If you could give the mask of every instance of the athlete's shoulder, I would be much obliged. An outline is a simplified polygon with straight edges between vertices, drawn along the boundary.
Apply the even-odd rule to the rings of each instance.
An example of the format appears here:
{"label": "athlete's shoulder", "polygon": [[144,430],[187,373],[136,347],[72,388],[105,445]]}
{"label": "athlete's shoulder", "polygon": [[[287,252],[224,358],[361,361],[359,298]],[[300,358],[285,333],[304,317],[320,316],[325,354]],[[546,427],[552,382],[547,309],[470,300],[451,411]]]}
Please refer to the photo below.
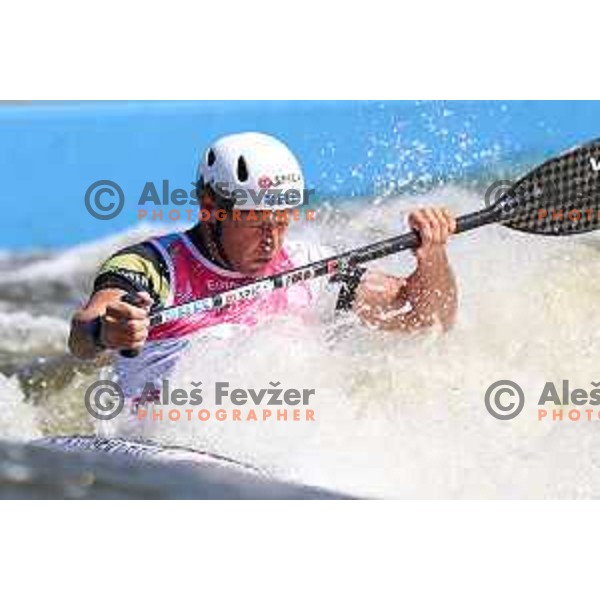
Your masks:
{"label": "athlete's shoulder", "polygon": [[123,248],[113,254],[103,263],[99,269],[94,282],[94,291],[114,287],[128,291],[147,291],[157,303],[162,304],[169,295],[170,279],[169,269],[164,258],[150,239]]}

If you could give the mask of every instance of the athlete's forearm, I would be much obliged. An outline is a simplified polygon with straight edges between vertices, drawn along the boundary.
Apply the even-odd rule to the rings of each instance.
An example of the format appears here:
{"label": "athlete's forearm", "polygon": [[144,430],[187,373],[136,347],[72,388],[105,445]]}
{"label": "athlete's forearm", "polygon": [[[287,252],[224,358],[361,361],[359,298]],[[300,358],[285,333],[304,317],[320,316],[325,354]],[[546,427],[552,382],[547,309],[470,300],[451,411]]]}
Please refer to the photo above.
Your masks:
{"label": "athlete's forearm", "polygon": [[94,332],[95,322],[98,315],[93,312],[83,309],[78,311],[73,315],[68,343],[69,350],[75,357],[84,360],[92,360],[102,353],[102,349],[97,346],[94,336]]}
{"label": "athlete's forearm", "polygon": [[418,259],[417,269],[406,280],[405,285],[401,288],[397,304],[409,305],[410,309],[406,314],[406,318],[415,329],[431,326],[439,322],[446,331],[453,325],[457,311],[457,290],[456,281],[445,250],[443,247],[434,249],[425,256]]}
{"label": "athlete's forearm", "polygon": [[98,336],[97,321],[98,317],[102,317],[106,312],[106,307],[112,302],[119,298],[125,292],[117,289],[106,289],[94,293],[87,304],[83,307],[75,312],[72,318],[70,334],[68,344],[70,352],[76,357],[83,360],[91,360],[103,353],[103,349],[97,345]]}
{"label": "athlete's forearm", "polygon": [[100,290],[95,293],[85,307],[75,313],[72,322],[69,347],[74,356],[86,360],[93,359],[106,350],[140,350],[148,337],[149,327],[148,313],[153,300],[147,292],[138,293],[136,300],[140,301],[136,305],[123,301],[124,290],[111,288]]}

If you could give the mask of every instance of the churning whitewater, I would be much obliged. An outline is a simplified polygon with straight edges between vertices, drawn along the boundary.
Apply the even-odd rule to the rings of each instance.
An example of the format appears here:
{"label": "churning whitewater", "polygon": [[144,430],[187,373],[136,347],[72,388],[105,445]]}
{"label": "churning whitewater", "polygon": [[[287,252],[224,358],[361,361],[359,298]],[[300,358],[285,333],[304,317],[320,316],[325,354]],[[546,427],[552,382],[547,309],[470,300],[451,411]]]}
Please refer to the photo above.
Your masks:
{"label": "churning whitewater", "polygon": [[[199,380],[209,396],[217,381],[228,381],[231,387],[262,389],[277,381],[287,388],[314,388],[310,403],[315,420],[184,420],[147,423],[144,434],[159,442],[186,446],[230,457],[282,478],[369,497],[425,498],[497,498],[600,497],[600,451],[596,442],[600,421],[539,420],[537,401],[546,382],[569,380],[571,387],[591,388],[600,378],[596,358],[600,352],[597,266],[600,259],[600,239],[596,233],[564,238],[529,236],[493,225],[451,239],[449,257],[458,281],[460,297],[457,324],[448,334],[437,331],[412,336],[370,330],[348,317],[333,318],[324,302],[321,322],[311,323],[292,315],[268,321],[251,332],[239,331],[227,338],[198,337],[175,374],[173,385],[185,387]],[[165,228],[161,227],[145,227],[90,244],[47,255],[0,255],[0,368],[0,438],[30,440],[41,436],[91,433],[95,428],[83,405],[84,391],[98,376],[97,368],[80,364],[65,355],[69,313],[88,295],[96,268],[112,251]],[[458,215],[482,208],[481,197],[463,187],[447,186],[420,196],[362,199],[336,204],[337,210],[319,209],[315,222],[293,224],[289,236],[323,243],[342,251],[398,234],[406,228],[404,215],[413,206],[446,204]],[[512,380],[522,387],[526,399],[524,411],[512,421],[495,420],[485,409],[484,394],[498,380]],[[414,265],[410,252],[371,264],[399,274],[408,274]],[[121,417],[102,426],[112,434],[126,434],[128,424]]]}

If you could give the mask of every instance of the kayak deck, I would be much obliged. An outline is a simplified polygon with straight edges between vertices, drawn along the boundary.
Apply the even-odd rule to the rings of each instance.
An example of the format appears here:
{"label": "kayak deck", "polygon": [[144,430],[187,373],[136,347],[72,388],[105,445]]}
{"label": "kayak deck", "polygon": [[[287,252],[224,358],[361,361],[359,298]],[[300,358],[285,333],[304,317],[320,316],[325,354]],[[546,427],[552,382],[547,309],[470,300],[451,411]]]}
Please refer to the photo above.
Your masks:
{"label": "kayak deck", "polygon": [[221,457],[188,449],[133,442],[126,440],[76,436],[72,437],[44,438],[28,444],[0,442],[0,498],[107,499],[342,499],[348,496],[313,487],[284,482],[269,477],[252,468]]}

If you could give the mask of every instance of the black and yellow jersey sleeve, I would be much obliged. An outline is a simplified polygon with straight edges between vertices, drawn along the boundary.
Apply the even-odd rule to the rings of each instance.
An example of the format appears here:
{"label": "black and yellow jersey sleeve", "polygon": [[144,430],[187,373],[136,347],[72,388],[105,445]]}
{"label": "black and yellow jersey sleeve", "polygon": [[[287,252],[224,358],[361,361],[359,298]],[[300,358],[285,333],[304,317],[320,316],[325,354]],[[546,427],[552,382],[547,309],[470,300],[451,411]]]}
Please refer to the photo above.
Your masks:
{"label": "black and yellow jersey sleeve", "polygon": [[100,268],[94,282],[94,292],[104,289],[113,288],[122,289],[127,292],[137,292],[144,291],[148,292],[154,301],[156,307],[164,306],[170,292],[170,277],[169,270],[163,258],[157,250],[149,243],[141,243],[124,248],[110,257]]}

